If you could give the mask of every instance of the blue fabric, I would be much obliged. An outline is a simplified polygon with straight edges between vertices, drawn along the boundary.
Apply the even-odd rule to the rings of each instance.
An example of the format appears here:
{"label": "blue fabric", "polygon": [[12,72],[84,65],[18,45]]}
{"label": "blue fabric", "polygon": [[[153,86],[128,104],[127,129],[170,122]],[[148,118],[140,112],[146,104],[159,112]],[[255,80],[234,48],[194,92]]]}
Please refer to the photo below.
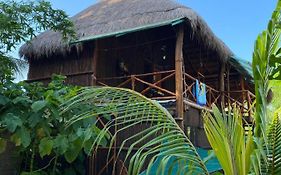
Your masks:
{"label": "blue fabric", "polygon": [[201,106],[205,106],[207,104],[206,91],[206,86],[205,84],[200,82],[197,80],[196,79],[195,85],[192,90],[193,90],[193,95],[194,95],[196,99],[196,103],[200,105]]}
{"label": "blue fabric", "polygon": [[[173,166],[171,175],[178,175],[179,167],[180,167],[185,163],[185,164],[189,162],[182,162],[179,165],[179,162],[174,163],[175,159],[176,158],[172,158],[168,161],[167,165],[164,170],[165,171],[163,175],[168,175],[168,171],[171,166]],[[205,165],[210,173],[213,173],[222,169],[216,157],[215,156],[213,157],[205,163]],[[160,157],[156,159],[152,167],[150,172],[146,174],[146,171],[144,171],[140,174],[138,175],[155,175],[157,174],[157,170],[160,165],[162,158]],[[203,160],[209,156],[209,151],[204,149],[198,148],[196,148],[197,151],[199,155]],[[180,175],[183,175],[183,173],[180,173]]]}

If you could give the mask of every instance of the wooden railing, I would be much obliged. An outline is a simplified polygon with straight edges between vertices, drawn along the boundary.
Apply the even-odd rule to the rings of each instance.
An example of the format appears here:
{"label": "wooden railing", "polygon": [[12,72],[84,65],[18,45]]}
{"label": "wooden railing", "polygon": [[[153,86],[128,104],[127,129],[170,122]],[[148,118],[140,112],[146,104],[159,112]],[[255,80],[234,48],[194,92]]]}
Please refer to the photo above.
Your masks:
{"label": "wooden railing", "polygon": [[[185,89],[183,93],[184,97],[191,101],[196,103],[197,100],[193,92],[195,85],[197,79],[186,73],[184,73],[184,89]],[[217,104],[221,94],[219,91],[207,85],[205,85],[206,89],[206,94],[207,102],[206,106],[209,107],[211,107],[212,104]]]}
{"label": "wooden railing", "polygon": [[248,116],[253,116],[254,112],[254,109],[255,95],[251,92],[247,90],[241,90],[237,91],[223,92],[223,94],[226,100],[225,101],[225,106],[234,106],[234,105],[239,108],[244,117],[249,117],[248,119],[251,120],[251,118]]}
{"label": "wooden railing", "polygon": [[109,86],[128,88],[136,91],[141,93],[141,94],[153,99],[171,99],[175,98],[176,95],[174,91],[174,87],[173,86],[164,88],[160,85],[162,84],[170,81],[170,85],[174,84],[175,74],[175,70],[171,70],[169,71],[154,72],[152,73],[141,74],[126,76],[115,77],[105,78],[101,78],[97,79],[97,83],[98,85]]}
{"label": "wooden railing", "polygon": [[[97,84],[104,86],[110,86],[128,88],[134,90],[150,98],[159,100],[174,99],[176,98],[175,87],[175,70],[170,70],[168,71],[164,71],[142,74],[105,78],[101,78],[97,79]],[[203,107],[211,108],[212,104],[217,104],[215,105],[221,106],[222,98],[224,99],[225,107],[237,105],[235,107],[239,107],[244,116],[252,116],[253,112],[253,103],[255,99],[255,95],[248,90],[232,91],[228,92],[228,91],[221,92],[208,85],[205,85],[206,89],[206,100],[207,104]],[[197,100],[194,94],[193,90],[197,79],[186,73],[184,73],[184,78],[183,82],[184,86],[184,90],[183,95],[184,99],[196,104]]]}

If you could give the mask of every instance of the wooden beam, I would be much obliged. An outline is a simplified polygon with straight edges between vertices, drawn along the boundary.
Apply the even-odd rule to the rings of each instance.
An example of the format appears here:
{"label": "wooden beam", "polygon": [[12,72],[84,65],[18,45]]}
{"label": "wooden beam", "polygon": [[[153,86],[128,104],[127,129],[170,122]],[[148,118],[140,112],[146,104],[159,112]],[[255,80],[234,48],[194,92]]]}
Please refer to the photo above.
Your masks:
{"label": "wooden beam", "polygon": [[225,105],[225,100],[224,96],[225,86],[224,80],[225,68],[226,67],[224,61],[222,64],[221,62],[220,73],[219,86],[219,90],[221,95],[220,102],[222,106],[222,109]]}
{"label": "wooden beam", "polygon": [[[230,96],[230,66],[231,65],[227,64],[227,94],[229,98]],[[230,105],[230,100],[228,97],[228,105]]]}
{"label": "wooden beam", "polygon": [[[183,25],[179,25],[176,32],[177,38],[176,38],[175,57],[175,78],[176,96],[176,112],[177,118],[181,118],[182,120],[184,117],[184,112],[183,93],[183,68],[184,64],[183,59],[183,45],[184,31],[184,27]],[[182,129],[184,128],[183,124],[183,120],[179,123],[179,124]]]}
{"label": "wooden beam", "polygon": [[99,47],[98,40],[95,40],[94,54],[93,59],[92,71],[93,71],[92,77],[91,86],[96,86],[97,84],[97,71],[98,57],[98,53]]}
{"label": "wooden beam", "polygon": [[240,82],[242,93],[242,98],[243,104],[246,99],[245,88],[245,81],[242,75],[240,77]]}

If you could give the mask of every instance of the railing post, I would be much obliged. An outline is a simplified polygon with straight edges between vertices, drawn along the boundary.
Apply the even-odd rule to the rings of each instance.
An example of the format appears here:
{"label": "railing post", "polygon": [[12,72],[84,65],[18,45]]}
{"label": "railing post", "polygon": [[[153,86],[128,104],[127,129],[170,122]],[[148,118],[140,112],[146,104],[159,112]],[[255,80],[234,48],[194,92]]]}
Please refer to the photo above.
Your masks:
{"label": "railing post", "polygon": [[181,25],[177,26],[177,30],[176,34],[177,36],[176,40],[175,55],[175,75],[176,103],[176,114],[179,121],[180,119],[179,125],[183,130],[184,128],[184,124],[183,120],[184,116],[184,112],[183,95],[183,68],[184,64],[183,57],[183,46],[184,30],[184,26],[183,24],[179,24]]}
{"label": "railing post", "polygon": [[212,96],[211,95],[212,91],[213,90],[209,89],[208,98],[209,107],[211,107],[212,103]]}
{"label": "railing post", "polygon": [[220,102],[221,104],[220,105],[223,109],[225,106],[225,101],[224,97],[225,85],[224,81],[225,67],[225,63],[223,62],[221,63],[220,72],[219,86],[220,96]]}
{"label": "railing post", "polygon": [[98,48],[99,50],[98,40],[95,40],[94,53],[93,60],[92,69],[93,73],[91,77],[91,80],[90,85],[92,86],[96,86],[97,84],[97,72],[98,56]]}
{"label": "railing post", "polygon": [[[244,102],[246,100],[245,95],[247,95],[249,94],[245,94],[245,82],[243,77],[241,75],[240,80],[240,81],[242,92],[242,102],[244,108]],[[244,113],[244,109],[243,107],[243,111],[241,111],[243,115]],[[247,104],[248,106],[248,101]]]}
{"label": "railing post", "polygon": [[250,121],[251,119],[251,104],[252,106],[251,101],[250,94],[248,90],[247,91],[247,100],[248,98],[247,102],[248,110],[248,115]]}
{"label": "railing post", "polygon": [[135,90],[135,76],[133,75],[131,75],[131,82],[132,80],[131,86],[132,90]]}

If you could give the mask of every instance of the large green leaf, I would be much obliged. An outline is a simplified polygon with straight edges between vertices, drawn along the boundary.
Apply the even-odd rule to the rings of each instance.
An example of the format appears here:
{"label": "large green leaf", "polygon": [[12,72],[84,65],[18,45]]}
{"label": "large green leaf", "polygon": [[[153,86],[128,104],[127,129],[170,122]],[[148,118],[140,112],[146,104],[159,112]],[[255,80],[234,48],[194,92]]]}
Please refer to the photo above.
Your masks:
{"label": "large green leaf", "polygon": [[10,100],[10,99],[2,95],[0,95],[0,105],[4,105],[3,106],[7,104]]}
{"label": "large green leaf", "polygon": [[65,135],[61,135],[59,134],[54,140],[54,148],[57,148],[59,153],[60,154],[64,154],[67,150],[69,146],[68,140],[66,136]]}
{"label": "large green leaf", "polygon": [[30,131],[26,128],[25,127],[21,127],[19,131],[18,129],[18,131],[21,141],[21,143],[25,148],[29,146],[31,141]]}
{"label": "large green leaf", "polygon": [[22,119],[21,121],[20,117],[17,116],[12,113],[8,113],[8,115],[7,113],[4,120],[4,124],[5,123],[8,130],[13,133],[14,131],[15,133],[16,128],[22,126]]}
{"label": "large green leaf", "polygon": [[31,107],[34,112],[37,112],[42,109],[47,105],[47,102],[44,100],[39,100],[41,101],[37,101],[33,103]]}
{"label": "large green leaf", "polygon": [[[161,171],[162,167],[173,166],[167,163],[170,158],[178,162],[183,162],[182,166],[181,173],[186,174],[192,173],[199,174],[208,174],[207,169],[190,141],[167,110],[158,103],[149,99],[134,91],[119,88],[105,87],[97,88],[85,88],[75,97],[70,100],[62,106],[62,113],[69,111],[76,107],[84,103],[88,104],[92,104],[92,108],[87,112],[82,115],[75,116],[67,122],[69,127],[73,124],[86,118],[98,117],[104,121],[110,120],[104,123],[105,125],[98,134],[92,146],[96,150],[101,143],[101,142],[110,132],[108,131],[117,130],[112,134],[109,146],[112,148],[119,133],[129,132],[130,133],[122,142],[119,146],[120,148],[117,154],[118,158],[120,155],[120,151],[126,147],[127,152],[124,161],[131,162],[128,171],[129,174],[139,174],[144,167],[144,162],[148,162],[147,172],[149,172],[154,162],[158,158],[164,158],[165,161],[161,161],[158,171]],[[139,131],[135,130],[144,124],[146,127]]]}
{"label": "large green leaf", "polygon": [[46,155],[50,155],[52,151],[54,143],[54,141],[49,138],[46,137],[44,138],[40,141],[39,148],[39,153],[42,158]]}
{"label": "large green leaf", "polygon": [[[267,29],[260,34],[256,40],[253,55],[252,65],[254,78],[256,101],[255,126],[254,133],[254,138],[255,144],[254,148],[254,153],[251,157],[253,167],[255,174],[260,174],[262,169],[262,164],[267,164],[267,160],[268,160],[266,156],[269,149],[266,147],[269,145],[267,139],[267,129],[270,123],[270,117],[268,117],[268,111],[267,107],[268,103],[266,96],[267,97],[269,90],[269,80],[275,76],[278,78],[280,73],[279,59],[280,57],[279,53],[280,51],[280,38],[281,30],[280,25],[281,17],[280,13],[281,9],[281,0],[278,0],[276,7],[272,15],[268,25]],[[264,149],[261,145],[264,145]]]}
{"label": "large green leaf", "polygon": [[70,144],[68,149],[64,154],[64,156],[67,162],[70,163],[71,163],[76,159],[80,152],[83,146],[83,144],[82,140],[78,138],[79,139],[77,139]]}

